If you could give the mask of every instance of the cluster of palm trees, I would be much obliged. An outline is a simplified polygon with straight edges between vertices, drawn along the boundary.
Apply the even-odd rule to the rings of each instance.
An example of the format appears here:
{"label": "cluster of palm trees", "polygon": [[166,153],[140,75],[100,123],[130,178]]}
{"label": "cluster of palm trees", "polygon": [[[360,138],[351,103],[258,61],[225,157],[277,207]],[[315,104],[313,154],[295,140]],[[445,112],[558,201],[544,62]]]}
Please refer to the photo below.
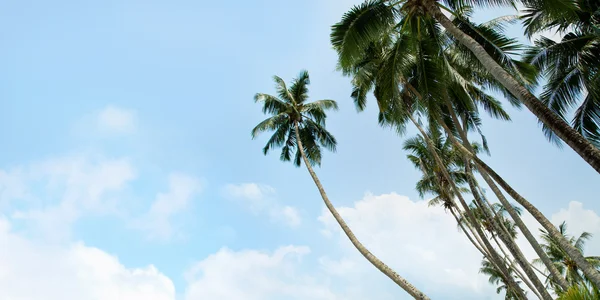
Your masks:
{"label": "cluster of palm trees", "polygon": [[[565,234],[566,225],[555,227],[548,218],[481,159],[480,155],[489,152],[485,138],[480,128],[482,111],[500,120],[511,120],[494,93],[515,106],[523,105],[538,118],[547,137],[557,144],[566,143],[600,174],[600,0],[369,0],[351,9],[332,27],[331,42],[338,55],[338,64],[342,73],[351,78],[353,88],[351,95],[359,112],[365,108],[368,96],[372,93],[378,105],[380,124],[402,132],[410,123],[417,128],[419,136],[407,139],[403,148],[409,152],[407,158],[423,173],[415,188],[422,196],[433,195],[431,205],[441,205],[455,218],[460,229],[483,257],[481,270],[507,299],[527,299],[533,295],[540,299],[600,299],[600,258],[583,256],[583,245],[589,234],[585,233],[576,240]],[[263,105],[263,112],[272,115],[253,129],[252,136],[267,131],[274,131],[263,150],[265,155],[275,147],[281,147],[281,160],[305,165],[318,188],[326,206],[359,252],[378,269],[416,299],[430,299],[425,294],[368,251],[358,240],[333,206],[312,167],[320,164],[322,146],[335,152],[336,140],[325,128],[326,111],[338,109],[334,100],[308,101],[309,74],[304,70],[288,87],[281,78],[275,77],[277,95],[257,94],[255,100]],[[521,16],[506,16],[478,24],[471,21],[474,6],[523,6]],[[542,36],[528,47],[505,35],[505,26],[522,20],[527,37],[554,29],[564,36],[559,43]],[[521,219],[522,210],[528,211],[542,227],[541,243]],[[538,256],[533,262],[527,260],[516,240],[519,231]],[[482,144],[475,143],[469,139],[469,132],[482,136]],[[539,98],[532,91],[544,80]],[[489,188],[495,199],[489,199],[484,192]]]}

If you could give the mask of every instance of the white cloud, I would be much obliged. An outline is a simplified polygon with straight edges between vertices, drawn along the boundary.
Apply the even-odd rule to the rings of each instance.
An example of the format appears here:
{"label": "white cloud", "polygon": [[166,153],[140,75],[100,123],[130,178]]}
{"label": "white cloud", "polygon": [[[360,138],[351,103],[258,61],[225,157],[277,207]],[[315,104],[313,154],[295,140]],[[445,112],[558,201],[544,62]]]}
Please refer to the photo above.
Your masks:
{"label": "white cloud", "polygon": [[253,183],[244,183],[240,184],[229,184],[225,186],[223,190],[225,195],[231,198],[243,200],[250,209],[257,212],[265,209],[269,204],[270,199],[275,193],[275,189],[271,186]]}
{"label": "white cloud", "polygon": [[4,209],[10,205],[10,203],[16,199],[24,199],[27,195],[27,188],[23,178],[24,175],[22,169],[15,169],[10,171],[0,170],[0,210]]}
{"label": "white cloud", "polygon": [[[383,261],[426,293],[445,293],[447,299],[464,299],[465,294],[474,299],[484,299],[486,295],[494,295],[493,289],[487,282],[486,278],[478,274],[481,256],[458,230],[454,218],[437,207],[428,207],[426,201],[412,201],[406,197],[395,194],[385,194],[379,196],[367,195],[351,207],[337,207],[339,212],[353,230],[361,242]],[[377,272],[358,252],[351,244],[328,211],[324,209],[319,219],[325,226],[325,231],[328,236],[334,236],[342,248],[342,257],[338,259],[325,257],[321,259],[321,266],[332,275],[339,275],[355,285],[360,283],[361,279]],[[388,280],[382,274],[372,276],[375,281]]]}
{"label": "white cloud", "polygon": [[29,228],[45,237],[52,239],[58,239],[68,237],[70,230],[70,225],[84,215],[90,213],[114,213],[117,209],[118,203],[113,196],[123,189],[127,183],[136,177],[135,171],[127,158],[118,159],[92,158],[81,155],[75,155],[50,159],[5,171],[0,170],[0,202],[4,211],[8,213],[15,219],[24,221]]}
{"label": "white cloud", "polygon": [[173,218],[188,207],[193,196],[201,191],[200,179],[181,174],[173,173],[168,178],[169,190],[164,193],[159,193],[146,212],[142,216],[132,218],[128,209],[129,183],[136,178],[136,170],[127,158],[110,159],[92,157],[88,155],[79,154],[44,160],[8,170],[0,170],[0,213],[5,213],[31,233],[38,235],[50,240],[69,240],[72,225],[81,218],[90,215],[110,215],[123,217],[134,227],[146,231],[151,238],[168,239],[175,233]]}
{"label": "white cloud", "polygon": [[10,232],[10,225],[7,220],[0,218],[0,256],[0,289],[3,299],[35,300],[39,299],[52,300],[78,300],[82,299],[97,300],[111,300],[115,299],[132,300],[175,300],[175,289],[171,280],[160,272],[152,265],[142,268],[129,269],[122,265],[117,258],[99,249],[86,246],[82,243],[73,243],[67,246],[61,245],[49,244],[35,240],[25,239]]}
{"label": "white cloud", "polygon": [[279,248],[272,253],[268,253],[254,250],[245,250],[237,252],[224,248],[194,265],[187,275],[189,284],[185,294],[185,300],[209,300],[232,299],[259,300],[292,299],[309,299],[313,300],[338,299],[348,299],[338,297],[330,291],[328,287],[315,277],[301,271],[302,258],[309,253],[309,247],[287,246]]}
{"label": "white cloud", "polygon": [[[445,299],[497,299],[494,288],[487,282],[487,278],[478,273],[481,256],[456,227],[456,223],[452,216],[437,207],[428,207],[425,201],[411,201],[406,197],[395,194],[385,194],[377,196],[368,195],[350,207],[337,207],[339,212],[362,242],[377,256],[408,280],[427,293],[434,294],[443,292]],[[328,256],[322,257],[318,260],[322,270],[355,288],[364,291],[365,285],[388,280],[366,261],[351,244],[327,210],[324,208],[319,220],[325,225],[323,231],[328,238],[335,237],[334,241],[338,242],[342,250],[341,257],[332,258]],[[600,231],[600,216],[593,211],[583,207],[582,203],[573,201],[569,205],[568,209],[563,209],[552,215],[551,220],[556,225],[567,220],[569,234],[577,236],[585,231],[598,235]],[[600,237],[596,237],[587,242],[585,251],[587,255],[597,255],[600,251]],[[517,242],[529,260],[535,258],[535,253],[521,233]],[[523,212],[524,221],[535,235],[539,236],[539,225],[528,213]],[[372,277],[372,283],[363,281],[370,274],[377,274]]]}
{"label": "white cloud", "polygon": [[137,120],[136,115],[134,111],[121,108],[113,106],[107,106],[98,113],[96,117],[96,124],[101,133],[131,134],[135,132],[137,128]]}
{"label": "white cloud", "polygon": [[175,231],[173,221],[174,217],[187,208],[194,196],[200,192],[202,187],[199,179],[186,175],[173,173],[169,177],[169,191],[166,193],[159,193],[147,213],[132,222],[132,225],[147,232],[150,238],[167,239],[172,237]]}
{"label": "white cloud", "polygon": [[297,208],[290,206],[281,206],[275,199],[275,189],[271,186],[253,183],[243,183],[241,184],[228,184],[223,189],[223,194],[228,198],[236,200],[243,206],[247,208],[256,215],[267,214],[272,221],[283,223],[290,227],[297,227],[302,223],[301,218]]}
{"label": "white cloud", "polygon": [[593,237],[586,245],[585,253],[592,255],[596,255],[600,254],[600,216],[595,212],[588,209],[584,209],[582,202],[572,201],[569,204],[568,209],[562,209],[558,212],[552,215],[551,220],[557,226],[565,220],[567,224],[567,232],[569,235],[578,237],[584,231],[593,234]]}
{"label": "white cloud", "polygon": [[282,208],[274,210],[271,211],[272,217],[276,219],[279,218],[285,223],[292,227],[296,227],[300,225],[301,223],[301,219],[300,215],[298,211],[295,207],[287,206],[282,207]]}
{"label": "white cloud", "polygon": [[[587,255],[596,255],[600,254],[600,217],[594,211],[584,208],[582,203],[577,201],[571,201],[566,209],[564,208],[553,214],[549,218],[552,223],[556,226],[560,225],[565,220],[567,224],[567,234],[571,236],[578,236],[585,231],[594,235],[587,243],[584,250]],[[523,210],[522,219],[531,232],[538,240],[538,242],[544,242],[540,240],[541,231],[540,233],[541,225],[525,210]],[[531,247],[521,233],[520,233],[517,241],[526,257],[530,260],[537,257],[534,250]]]}

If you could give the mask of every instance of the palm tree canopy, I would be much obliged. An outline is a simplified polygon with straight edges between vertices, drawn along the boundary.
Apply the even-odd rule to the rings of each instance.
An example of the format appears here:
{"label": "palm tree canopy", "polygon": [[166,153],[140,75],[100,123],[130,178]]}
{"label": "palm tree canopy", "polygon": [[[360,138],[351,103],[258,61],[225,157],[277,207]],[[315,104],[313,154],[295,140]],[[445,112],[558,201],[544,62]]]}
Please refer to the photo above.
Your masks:
{"label": "palm tree canopy", "polygon": [[[403,149],[411,152],[406,156],[414,166],[422,172],[422,178],[416,183],[416,188],[422,198],[427,193],[432,193],[435,197],[429,201],[430,205],[436,205],[441,204],[445,209],[449,209],[453,208],[454,191],[446,180],[428,147],[424,138],[421,135],[405,140]],[[431,139],[438,154],[455,184],[459,186],[466,183],[468,174],[465,172],[463,167],[464,161],[461,155],[452,146],[450,141],[446,139],[438,132],[431,132],[431,129],[428,135]],[[460,190],[466,192],[466,190]]]}
{"label": "palm tree canopy", "polygon": [[337,143],[335,137],[325,129],[326,111],[339,109],[335,100],[320,100],[308,103],[308,86],[310,82],[308,71],[301,71],[297,78],[293,80],[291,86],[287,87],[284,80],[274,75],[275,87],[278,96],[268,94],[258,93],[254,96],[255,102],[261,102],[263,113],[272,115],[258,124],[251,133],[253,139],[263,132],[272,131],[272,135],[263,149],[265,155],[274,148],[281,147],[280,160],[289,162],[293,156],[296,167],[301,165],[301,156],[298,146],[294,124],[298,124],[301,140],[307,157],[311,165],[321,165],[321,147],[335,152]]}
{"label": "palm tree canopy", "polygon": [[[572,112],[571,125],[585,137],[597,146],[600,145],[600,67],[598,63],[600,58],[600,1],[590,0],[573,0],[569,1],[559,0],[524,0],[525,7],[523,17],[526,34],[530,36],[545,30],[555,30],[564,35],[559,43],[543,36],[535,41],[535,45],[528,50],[524,60],[534,65],[547,80],[540,98],[547,106],[565,120]],[[549,139],[559,145],[560,141],[551,131],[544,127],[544,131]]]}
{"label": "palm tree canopy", "polygon": [[[498,222],[502,223],[507,230],[512,239],[516,239],[518,234],[517,227],[513,221],[506,216],[507,212],[506,208],[502,204],[498,203],[492,203],[491,206],[493,212],[496,216],[493,219],[494,222]],[[471,224],[477,226],[481,226],[487,231],[493,235],[497,234],[496,230],[493,224],[492,225],[486,217],[486,213],[478,206],[473,201],[469,206],[479,224]],[[470,219],[465,216],[465,212],[460,218],[460,222],[468,223]],[[521,212],[521,208],[513,204],[513,208],[520,216]]]}
{"label": "palm tree canopy", "polygon": [[[480,121],[477,107],[481,107],[493,117],[506,120],[511,120],[499,101],[484,91],[489,89],[502,92],[517,105],[518,103],[505,88],[498,84],[468,50],[448,36],[429,15],[414,13],[404,13],[404,8],[386,4],[385,1],[367,1],[345,14],[341,21],[332,27],[331,41],[339,55],[339,67],[344,74],[352,77],[353,90],[351,95],[359,111],[364,109],[369,91],[373,91],[380,109],[380,123],[388,125],[392,124],[402,133],[407,113],[424,112],[432,121],[445,110],[440,104],[447,96],[454,104],[454,109],[468,121],[468,129],[479,129]],[[477,25],[469,22],[467,18],[456,21],[473,30],[499,62],[513,66],[516,73],[529,80],[534,77],[524,64],[511,58],[512,53],[521,49],[515,40],[504,37],[502,30],[504,22],[510,22],[510,18],[496,19],[484,24]],[[526,76],[522,70],[529,71]],[[485,139],[483,147],[487,150]]]}
{"label": "palm tree canopy", "polygon": [[[570,284],[575,285],[589,285],[589,282],[581,272],[576,264],[559,245],[556,239],[551,236],[545,230],[541,230],[541,237],[544,242],[541,246],[547,254],[550,259]],[[584,252],[585,243],[593,236],[590,233],[584,232],[577,237],[571,236],[567,233],[567,225],[565,221],[558,226],[559,232],[574,246],[582,253]],[[600,268],[600,257],[596,256],[589,256],[584,258],[597,269]],[[533,262],[542,266],[538,258]],[[554,282],[546,281],[551,286],[555,286]]]}

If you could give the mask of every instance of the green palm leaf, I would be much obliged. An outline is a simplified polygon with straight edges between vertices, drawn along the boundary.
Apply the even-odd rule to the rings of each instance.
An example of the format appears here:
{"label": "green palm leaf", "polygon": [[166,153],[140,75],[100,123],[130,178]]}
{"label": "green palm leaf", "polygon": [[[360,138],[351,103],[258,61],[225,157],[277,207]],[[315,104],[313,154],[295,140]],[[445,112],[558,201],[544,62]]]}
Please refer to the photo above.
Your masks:
{"label": "green palm leaf", "polygon": [[381,33],[388,30],[393,25],[394,17],[394,9],[386,4],[384,0],[371,0],[354,7],[344,14],[341,21],[332,26],[331,41],[334,48],[338,53],[340,58],[339,63],[343,69],[349,68],[356,63],[360,59],[364,49],[373,41],[378,39]]}
{"label": "green palm leaf", "polygon": [[300,137],[308,160],[311,165],[320,165],[322,156],[321,151],[322,146],[331,151],[336,151],[337,140],[325,128],[326,110],[338,110],[337,102],[330,100],[320,100],[308,103],[308,92],[309,76],[307,71],[301,71],[298,77],[294,79],[289,89],[280,77],[274,76],[278,97],[261,93],[255,94],[255,101],[261,103],[263,113],[273,115],[255,126],[251,132],[252,138],[256,138],[260,133],[270,131],[274,132],[263,149],[265,156],[272,148],[281,147],[280,161],[290,161],[293,157],[293,162],[296,166],[300,166],[302,159],[295,129],[295,123],[299,128]]}

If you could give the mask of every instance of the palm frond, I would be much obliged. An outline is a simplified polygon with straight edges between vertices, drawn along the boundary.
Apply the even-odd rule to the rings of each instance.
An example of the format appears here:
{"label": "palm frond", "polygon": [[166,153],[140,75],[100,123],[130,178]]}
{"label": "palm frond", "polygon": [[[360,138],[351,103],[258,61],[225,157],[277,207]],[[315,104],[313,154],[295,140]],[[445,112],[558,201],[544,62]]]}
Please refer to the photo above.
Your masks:
{"label": "palm frond", "polygon": [[252,129],[251,134],[251,135],[253,139],[255,138],[262,132],[275,130],[283,125],[284,122],[288,119],[287,115],[283,114],[279,114],[274,116],[273,116],[266,119],[262,121],[256,126]]}
{"label": "palm frond", "polygon": [[293,81],[289,91],[293,96],[295,100],[298,104],[304,103],[308,96],[308,84],[310,84],[309,74],[306,70],[302,70],[299,74]]}
{"label": "palm frond", "polygon": [[332,31],[330,37],[332,45],[339,55],[339,63],[342,68],[350,68],[356,61],[360,59],[362,53],[369,43],[377,39],[382,32],[386,31],[393,26],[394,18],[394,9],[386,4],[384,0],[368,0],[359,5],[355,6],[343,15],[341,21],[332,26]]}
{"label": "palm frond", "polygon": [[275,81],[275,88],[280,98],[282,99],[289,104],[294,104],[295,100],[293,96],[288,89],[283,79],[277,76],[273,76],[273,80]]}
{"label": "palm frond", "polygon": [[286,144],[286,136],[287,138],[290,131],[290,126],[289,122],[285,124],[283,124],[277,128],[263,149],[263,155],[267,155],[270,149],[274,147],[278,147],[284,145],[285,142]]}
{"label": "palm frond", "polygon": [[600,147],[600,97],[595,97],[590,93],[588,93],[584,100],[576,111],[573,118],[572,126],[586,138],[596,145],[598,147]]}
{"label": "palm frond", "polygon": [[286,112],[291,107],[286,103],[280,99],[274,96],[268,94],[258,93],[254,97],[255,102],[262,102],[263,106],[262,111],[266,114],[280,114]]}

